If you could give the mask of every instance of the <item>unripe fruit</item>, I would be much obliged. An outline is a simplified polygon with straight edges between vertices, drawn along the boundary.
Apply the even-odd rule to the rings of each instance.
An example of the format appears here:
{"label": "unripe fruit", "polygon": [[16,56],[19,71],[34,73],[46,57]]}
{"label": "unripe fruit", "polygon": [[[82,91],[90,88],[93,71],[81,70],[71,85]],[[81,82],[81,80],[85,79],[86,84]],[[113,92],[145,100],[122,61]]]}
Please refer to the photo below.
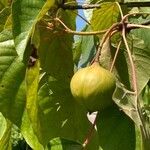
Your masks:
{"label": "unripe fruit", "polygon": [[88,111],[91,112],[92,112],[104,109],[112,104],[112,95],[115,88],[115,79],[112,73],[100,66],[98,62],[94,62],[92,65],[81,69],[75,73],[71,80],[70,86],[73,97],[80,103],[85,106]]}

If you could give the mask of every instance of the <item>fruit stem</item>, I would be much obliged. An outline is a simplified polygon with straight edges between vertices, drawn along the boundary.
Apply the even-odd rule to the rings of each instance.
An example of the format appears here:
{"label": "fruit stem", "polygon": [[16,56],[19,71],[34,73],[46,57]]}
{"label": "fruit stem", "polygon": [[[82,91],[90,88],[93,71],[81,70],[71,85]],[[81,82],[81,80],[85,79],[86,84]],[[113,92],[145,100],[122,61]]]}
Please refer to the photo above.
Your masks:
{"label": "fruit stem", "polygon": [[97,115],[98,117],[97,113],[94,119],[94,121],[91,128],[90,129],[87,136],[85,137],[87,137],[83,143],[82,145],[84,150],[85,150],[85,149],[87,145],[90,141],[92,137],[96,124],[97,120]]}
{"label": "fruit stem", "polygon": [[118,27],[120,24],[121,23],[116,23],[112,25],[106,32],[103,36],[99,46],[96,54],[94,60],[94,62],[99,62],[99,59],[101,54],[101,50],[104,44],[108,38],[110,38],[112,32],[116,30],[118,31]]}

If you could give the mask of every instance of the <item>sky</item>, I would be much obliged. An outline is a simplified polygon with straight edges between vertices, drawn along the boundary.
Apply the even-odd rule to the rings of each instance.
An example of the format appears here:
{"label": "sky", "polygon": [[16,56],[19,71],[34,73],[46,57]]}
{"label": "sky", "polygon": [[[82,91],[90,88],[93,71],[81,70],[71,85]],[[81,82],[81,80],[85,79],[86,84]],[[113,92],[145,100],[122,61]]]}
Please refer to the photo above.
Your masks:
{"label": "sky", "polygon": [[[76,24],[77,28],[77,32],[78,31],[82,30],[85,24],[85,21],[83,20],[78,16],[77,17]],[[79,14],[83,16],[84,16],[83,10],[78,10]],[[81,4],[85,1],[83,0],[77,0],[77,2],[81,2],[78,4]]]}

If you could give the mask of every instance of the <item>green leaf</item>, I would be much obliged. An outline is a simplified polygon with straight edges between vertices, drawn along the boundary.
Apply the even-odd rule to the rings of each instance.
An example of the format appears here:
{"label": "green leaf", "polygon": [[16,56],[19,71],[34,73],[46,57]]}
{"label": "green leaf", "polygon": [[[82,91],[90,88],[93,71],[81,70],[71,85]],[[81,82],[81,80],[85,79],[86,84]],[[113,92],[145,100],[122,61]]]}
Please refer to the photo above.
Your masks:
{"label": "green leaf", "polygon": [[[79,67],[86,67],[92,60],[95,54],[96,50],[96,48],[94,44],[94,37],[92,36],[84,36],[81,38],[81,42],[80,46],[81,50],[82,54],[81,52],[81,57],[79,61]],[[87,27],[84,31],[86,32],[91,31],[90,27]]]}
{"label": "green leaf", "polygon": [[[34,103],[28,103],[28,108],[36,110],[34,114],[29,114],[31,123],[33,128],[33,131],[37,137],[40,143],[45,147],[49,141],[54,138],[58,137],[67,139],[75,141],[82,143],[88,131],[91,126],[91,124],[88,120],[86,115],[86,111],[80,106],[76,103],[71,94],[70,89],[70,80],[73,74],[73,61],[72,50],[73,36],[64,33],[57,29],[54,31],[48,30],[43,26],[39,26],[42,24],[39,24],[36,29],[40,28],[39,29],[40,41],[38,51],[39,49],[38,55],[39,53],[40,64],[42,69],[41,73],[43,73],[40,78],[41,78],[38,89],[38,92],[36,94],[37,85],[33,87],[32,84],[35,85],[33,81],[37,82],[39,81],[34,80],[30,83],[32,87],[29,91],[30,92],[34,91],[34,101],[36,101],[37,105],[30,105]],[[60,18],[69,26],[74,27],[75,19],[75,15],[73,15],[68,11],[60,10]],[[92,147],[96,150],[98,149],[98,139],[95,132],[92,142],[88,147]],[[33,39],[35,45],[37,45],[38,34]],[[30,77],[34,76],[37,80],[37,73],[31,73]],[[35,98],[38,93],[38,95],[38,99]],[[62,28],[59,24],[58,27]],[[38,32],[38,30],[35,31]],[[30,111],[33,112],[33,110]]]}
{"label": "green leaf", "polygon": [[11,32],[6,30],[2,32],[1,31],[0,38],[0,94],[0,110],[4,116],[4,117],[8,118],[14,123],[18,125],[20,124],[23,111],[24,111],[25,103],[25,93],[24,82],[23,82],[25,75],[25,64],[22,63],[18,58],[17,54],[15,50],[14,43],[12,39],[13,38]]}
{"label": "green leaf", "polygon": [[12,150],[10,137],[11,135],[11,129],[12,125],[10,121],[6,120],[5,121],[6,127],[5,127],[3,136],[0,138],[0,149],[3,150]]}
{"label": "green leaf", "polygon": [[[87,132],[90,127],[90,123],[87,119],[85,111],[79,106],[76,103],[73,99],[71,95],[70,91],[68,88],[68,84],[67,82],[67,86],[65,81],[58,81],[55,79],[51,77],[52,78],[47,78],[48,81],[42,85],[39,89],[38,95],[38,99],[36,99],[37,94],[38,72],[37,74],[38,68],[39,67],[35,66],[33,67],[35,68],[30,68],[27,72],[28,93],[27,100],[27,113],[24,114],[22,125],[21,127],[22,133],[27,142],[32,148],[36,148],[40,146],[42,150],[42,146],[46,146],[50,139],[52,139],[58,137],[62,137],[73,140],[82,142],[84,139]],[[93,138],[91,145],[88,147],[94,147],[96,150],[98,146],[96,134]],[[40,145],[41,142],[42,145]]]}
{"label": "green leaf", "polygon": [[34,66],[29,67],[26,72],[26,78],[27,94],[27,102],[26,107],[28,114],[29,117],[33,126],[33,127],[37,128],[38,124],[37,123],[38,118],[37,114],[38,110],[37,99],[38,93],[37,95],[38,90],[39,78],[39,72],[40,68],[39,63],[37,60],[34,65]]}
{"label": "green leaf", "polygon": [[134,124],[132,120],[121,111],[115,106],[112,106],[100,112],[97,119],[97,129],[99,134],[100,144],[103,149],[104,150],[135,150],[135,133]]}
{"label": "green leaf", "polygon": [[56,139],[51,140],[48,145],[47,148],[47,150],[82,150],[82,145],[76,142],[65,139],[60,138],[56,138]]}
{"label": "green leaf", "polygon": [[52,6],[54,2],[54,0],[47,1],[39,0],[31,0],[33,1],[25,0],[15,0],[12,7],[13,29],[13,33],[15,40],[15,44],[16,50],[21,60],[23,59],[24,52],[26,48],[28,42],[37,21],[41,19],[45,14]]}
{"label": "green leaf", "polygon": [[140,131],[137,127],[135,131],[136,131],[136,150],[141,150],[142,146],[142,139]]}
{"label": "green leaf", "polygon": [[134,46],[133,47],[131,50],[133,51],[133,55],[136,68],[137,76],[138,91],[139,95],[143,89],[146,85],[150,78],[150,69],[147,68],[150,68],[150,45],[149,41],[150,35],[150,31],[145,29],[138,29],[140,30],[135,30],[132,35],[132,39],[130,44]]}
{"label": "green leaf", "polygon": [[[70,89],[70,80],[73,74],[73,61],[72,50],[73,36],[62,32],[58,30],[54,31],[46,30],[45,27],[40,27],[40,36],[39,57],[41,62],[41,66],[43,70],[46,74],[40,82],[40,85],[38,93],[39,115],[39,128],[35,132],[41,142],[45,144],[49,142],[49,140],[57,137],[61,137],[72,140],[76,141],[83,142],[84,138],[88,131],[90,124],[87,118],[85,110],[75,102],[71,94]],[[75,26],[75,15],[69,11],[59,10],[60,19],[68,26],[73,29]],[[97,143],[93,139],[93,145],[94,149],[97,149]],[[58,23],[58,29],[62,27]]]}
{"label": "green leaf", "polygon": [[0,112],[0,141],[3,136],[7,127],[7,123],[6,120],[2,114]]}
{"label": "green leaf", "polygon": [[38,140],[38,139],[33,130],[32,123],[30,120],[30,119],[26,110],[25,109],[22,119],[21,132],[25,140],[32,149],[39,150],[44,150],[44,148],[40,143]]}
{"label": "green leaf", "polygon": [[102,3],[101,8],[97,9],[93,11],[93,15],[91,21],[92,28],[96,31],[99,30],[107,29],[108,28],[113,24],[117,22],[119,17],[119,9],[117,4],[115,3],[109,2],[105,2],[107,3]]}
{"label": "green leaf", "polygon": [[5,23],[6,22],[8,17],[9,17],[10,13],[10,8],[4,8],[0,13],[0,32],[4,29]]}
{"label": "green leaf", "polygon": [[6,7],[8,6],[9,2],[8,0],[0,0],[0,10],[1,10]]}
{"label": "green leaf", "polygon": [[[73,41],[73,35],[66,34],[60,30],[57,30],[57,28],[62,28],[61,24],[56,27],[56,31],[47,30],[45,26],[39,25],[38,28],[39,28],[40,36],[39,46],[38,51],[39,49],[39,55],[41,63],[41,66],[44,72],[46,72],[53,76],[56,76],[60,78],[66,78],[70,79],[73,74],[73,57],[72,53]],[[75,25],[75,16],[77,16],[73,14],[73,15],[68,11],[59,10],[60,12],[61,20],[65,22],[66,25],[70,27],[74,27]]]}
{"label": "green leaf", "polygon": [[[49,77],[47,82],[39,89],[38,97],[39,105],[39,118],[40,124],[39,128],[36,133],[42,137],[39,138],[43,141],[41,142],[46,142],[49,138],[49,140],[56,137],[62,137],[68,139],[70,139],[76,141],[83,142],[84,139],[90,127],[90,124],[87,118],[85,110],[79,105],[76,102],[72,97],[69,87],[69,83],[63,80],[58,80],[52,77]],[[94,136],[91,145],[94,141],[96,143],[92,145],[94,149],[97,149],[96,136]]]}

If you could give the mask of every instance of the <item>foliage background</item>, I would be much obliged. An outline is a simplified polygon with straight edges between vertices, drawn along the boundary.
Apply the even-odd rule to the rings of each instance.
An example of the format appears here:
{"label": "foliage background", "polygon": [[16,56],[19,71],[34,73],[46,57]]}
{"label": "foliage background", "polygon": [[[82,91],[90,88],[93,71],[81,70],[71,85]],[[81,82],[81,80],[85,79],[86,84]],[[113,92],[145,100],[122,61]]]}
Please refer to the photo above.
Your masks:
{"label": "foliage background", "polygon": [[[24,148],[29,149],[29,145],[32,149],[39,150],[74,150],[82,149],[82,145],[92,124],[88,119],[86,110],[75,101],[70,92],[70,80],[74,73],[78,68],[87,66],[94,56],[96,52],[97,44],[101,40],[102,36],[81,36],[75,40],[74,35],[63,32],[64,27],[59,23],[54,21],[54,17],[58,17],[71,29],[76,31],[76,24],[77,10],[64,10],[58,7],[62,1],[46,0],[14,0],[11,6],[7,0],[1,0],[0,4],[0,97],[0,149],[5,150],[9,150],[17,148]],[[150,42],[149,44],[150,33],[150,29],[137,29],[130,32],[127,36],[127,40],[132,53],[136,70],[138,89],[138,97],[140,100],[140,108],[142,120],[139,117],[136,107],[135,96],[127,91],[132,89],[132,75],[131,66],[126,49],[124,44],[121,45],[116,61],[113,72],[116,76],[117,82],[117,86],[113,96],[114,105],[98,113],[97,123],[90,142],[86,148],[90,150],[136,150],[141,150],[141,139],[146,146],[145,150],[149,149],[149,136],[150,132],[149,111],[150,97],[149,93],[150,65]],[[120,12],[117,3],[113,0],[109,1],[101,1],[101,8],[93,11],[84,9],[85,17],[92,25],[87,24],[83,31],[88,32],[98,31],[109,28],[113,24],[120,21]],[[121,38],[120,33],[104,44],[102,50],[100,60],[100,64],[107,69],[109,69],[116,51],[117,45]],[[124,14],[135,12],[146,12],[150,13],[150,7],[133,7],[128,8],[127,5],[123,5],[122,10]],[[138,15],[129,17],[129,22],[134,23],[142,23],[150,19],[149,15]],[[140,132],[139,127],[146,130],[147,136]],[[47,29],[48,22],[53,25],[51,29]],[[97,3],[97,0],[88,0],[86,2]],[[123,1],[127,3],[132,1]],[[144,2],[143,0],[137,2]]]}

